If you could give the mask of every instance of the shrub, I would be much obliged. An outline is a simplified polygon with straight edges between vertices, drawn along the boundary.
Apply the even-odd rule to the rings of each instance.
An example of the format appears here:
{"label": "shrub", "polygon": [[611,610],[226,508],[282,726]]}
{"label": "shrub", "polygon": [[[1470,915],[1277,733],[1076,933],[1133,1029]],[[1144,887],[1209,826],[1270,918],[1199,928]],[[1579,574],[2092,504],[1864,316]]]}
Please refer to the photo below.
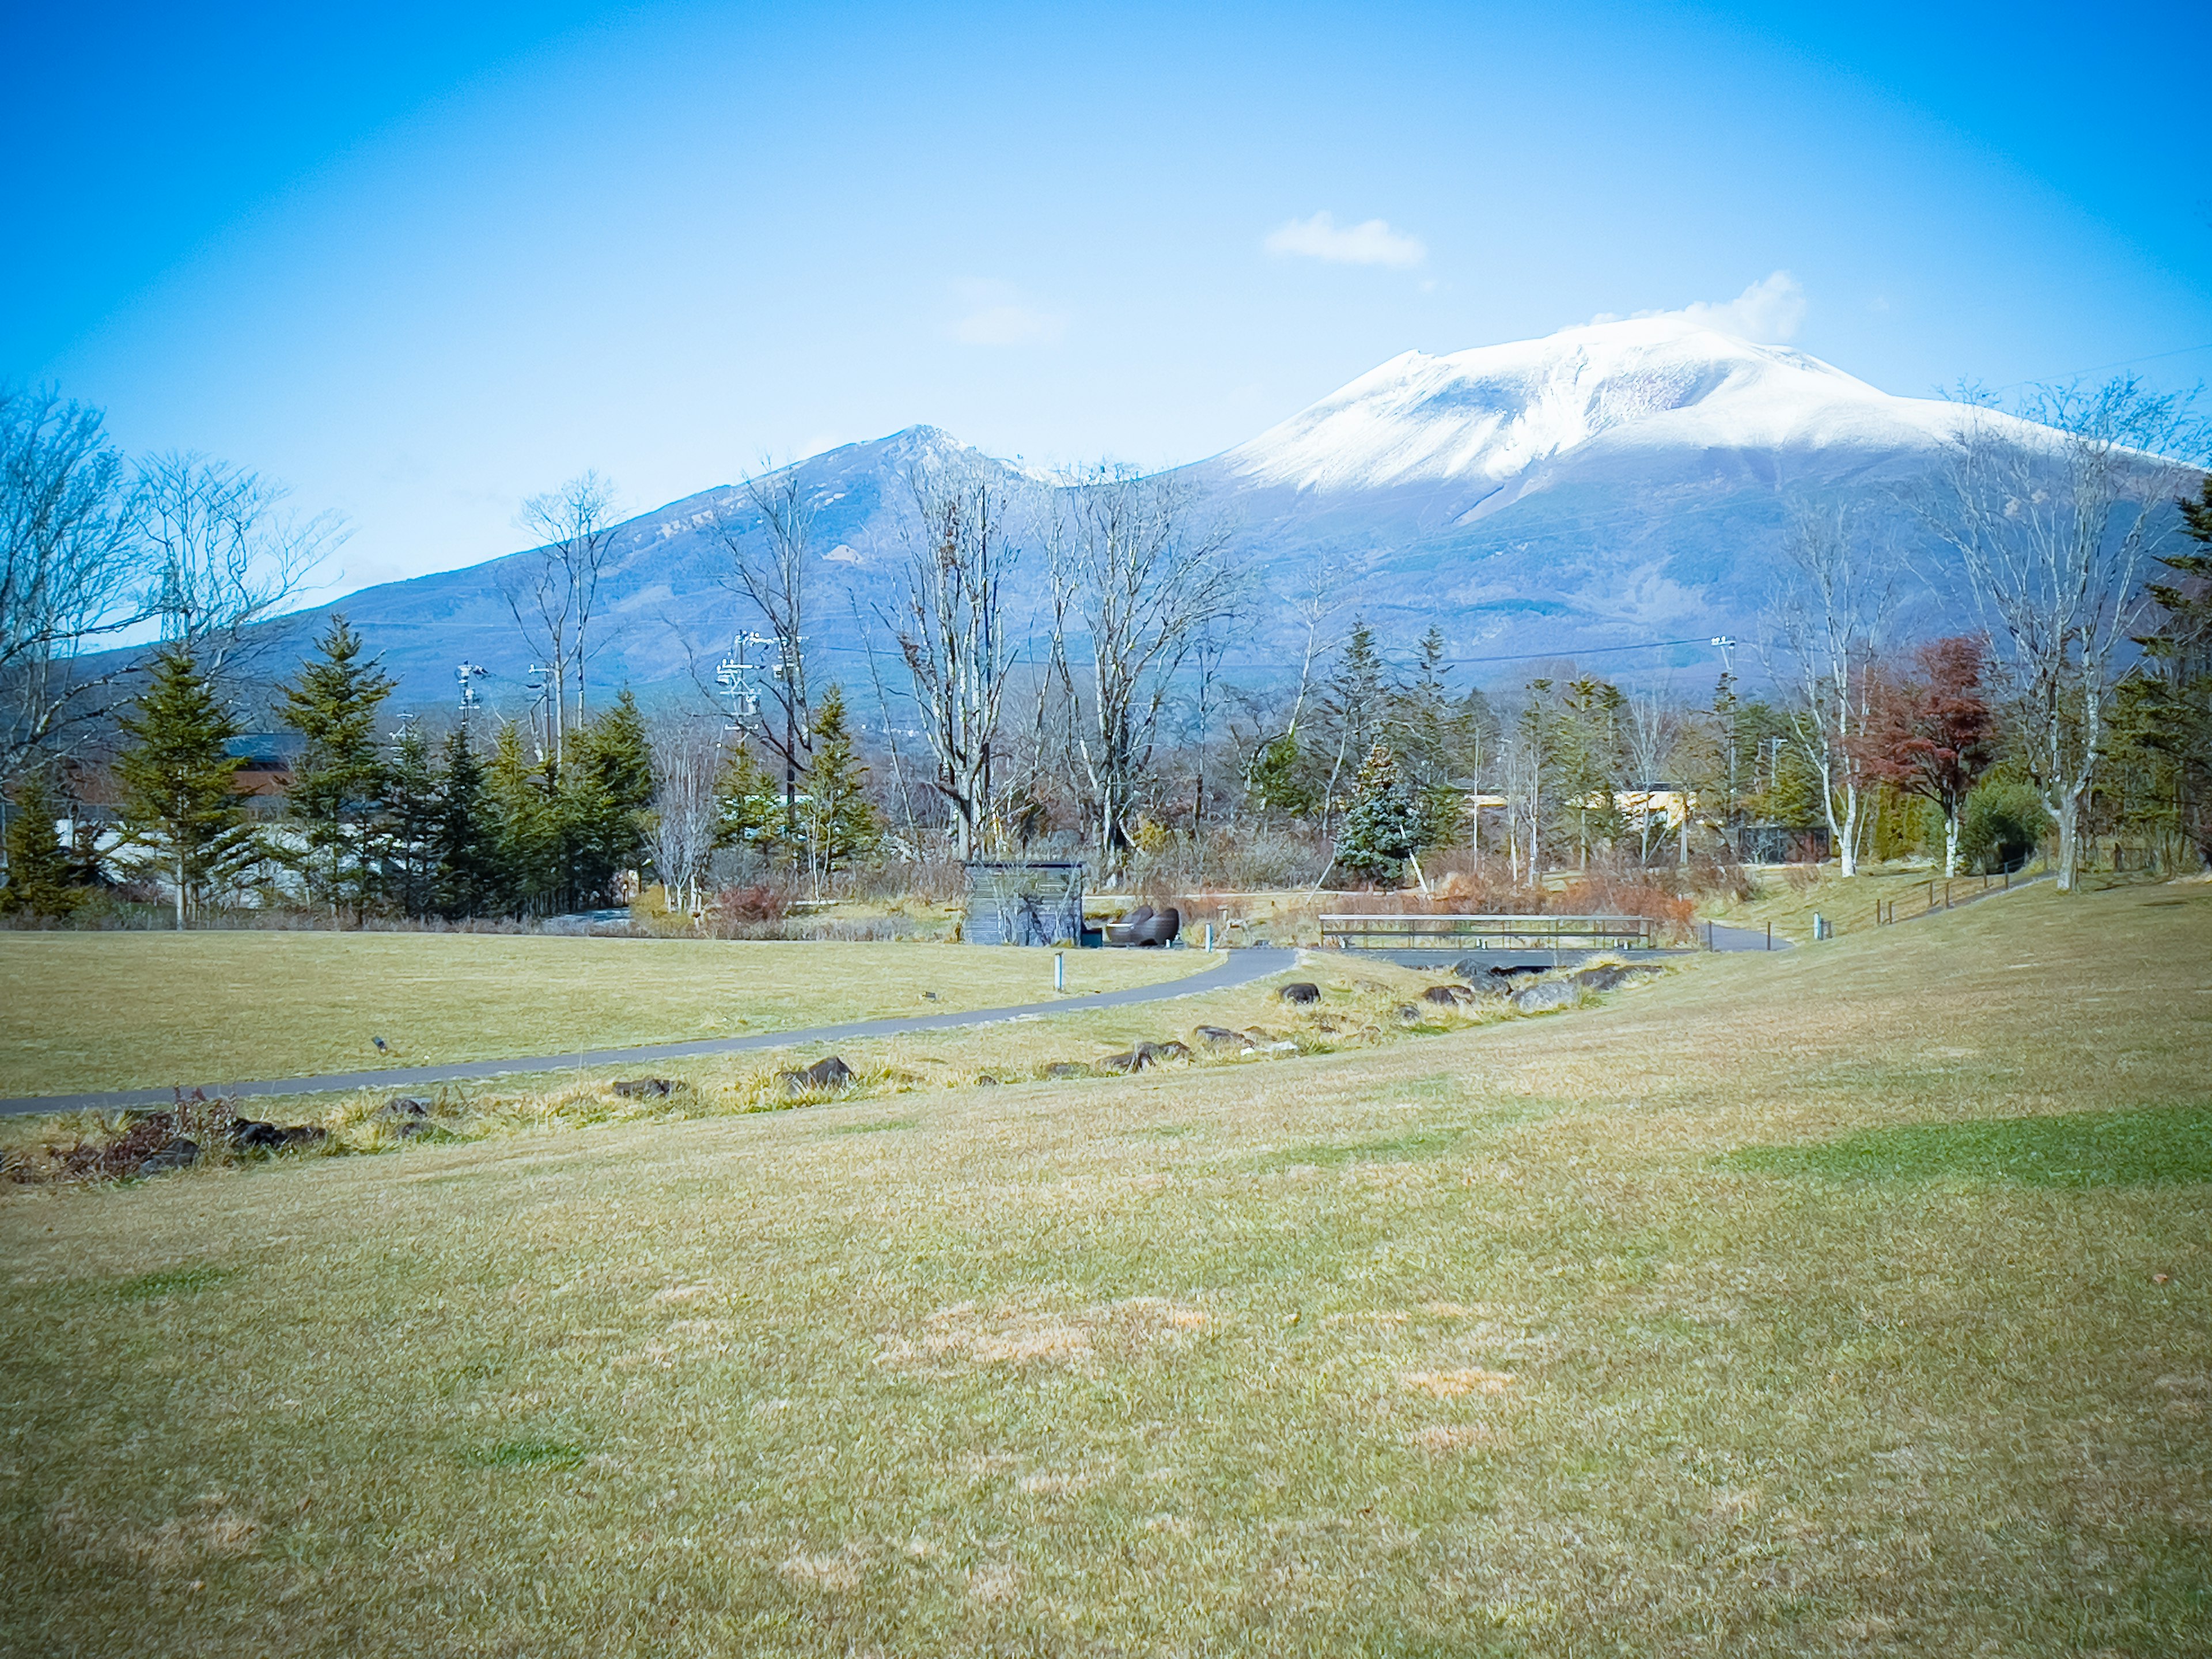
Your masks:
{"label": "shrub", "polygon": [[1989,872],[2021,868],[2039,846],[2048,825],[2047,816],[2034,789],[2019,782],[1991,781],[1980,785],[1967,795],[1961,817],[1960,850],[1966,869]]}

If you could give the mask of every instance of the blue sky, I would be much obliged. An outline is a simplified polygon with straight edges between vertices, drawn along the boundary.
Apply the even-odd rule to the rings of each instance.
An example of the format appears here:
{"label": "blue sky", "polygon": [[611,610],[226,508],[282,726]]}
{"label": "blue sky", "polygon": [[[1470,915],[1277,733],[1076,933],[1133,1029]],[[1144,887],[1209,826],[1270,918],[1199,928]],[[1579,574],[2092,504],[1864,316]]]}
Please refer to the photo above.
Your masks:
{"label": "blue sky", "polygon": [[594,465],[641,511],[759,465],[927,420],[993,451],[1042,462],[1189,460],[1243,440],[1389,356],[1532,337],[1595,316],[1762,296],[1737,315],[1890,391],[1917,394],[1968,378],[2001,387],[2134,362],[2162,385],[2212,375],[2212,125],[2203,118],[2212,7],[1856,6],[1641,7],[1036,8],[553,3],[434,8],[398,1],[376,7],[11,7],[0,20],[0,181],[12,249],[0,263],[0,378],[47,382],[101,406],[131,448],[197,447],[259,467],[352,521],[342,587],[468,562],[510,550],[518,498]]}

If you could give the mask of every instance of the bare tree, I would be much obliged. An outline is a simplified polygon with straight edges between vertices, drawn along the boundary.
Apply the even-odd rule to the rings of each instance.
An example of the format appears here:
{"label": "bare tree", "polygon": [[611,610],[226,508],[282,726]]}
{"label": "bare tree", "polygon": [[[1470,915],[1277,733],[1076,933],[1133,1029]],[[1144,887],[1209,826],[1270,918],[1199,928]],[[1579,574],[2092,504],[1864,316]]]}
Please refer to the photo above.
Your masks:
{"label": "bare tree", "polygon": [[[1175,676],[1208,624],[1230,614],[1242,580],[1226,523],[1200,518],[1188,483],[1170,475],[1142,476],[1103,468],[1060,489],[1048,530],[1053,609],[1051,664],[1066,696],[1074,735],[1071,758],[1090,800],[1102,861],[1117,866],[1130,844],[1128,821],[1151,758],[1160,710]],[[1081,687],[1070,653],[1079,651],[1088,659]]]}
{"label": "bare tree", "polygon": [[901,532],[906,544],[903,592],[896,612],[884,617],[898,641],[923,720],[923,733],[938,765],[933,785],[951,811],[957,857],[964,861],[975,854],[984,836],[991,803],[993,761],[1005,691],[1015,659],[1003,617],[1003,582],[1019,558],[1012,536],[1016,507],[1006,483],[985,463],[963,457],[916,466],[906,477],[911,512]]}
{"label": "bare tree", "polygon": [[1509,875],[1513,884],[1520,885],[1524,868],[1530,888],[1539,886],[1539,845],[1543,814],[1544,757],[1540,744],[1525,720],[1502,746],[1498,776],[1504,799],[1508,837]]}
{"label": "bare tree", "polygon": [[[1635,775],[1630,782],[1644,797],[1640,817],[1640,862],[1650,863],[1651,828],[1650,795],[1663,784],[1674,781],[1675,752],[1680,744],[1680,723],[1676,710],[1655,688],[1630,696],[1624,731],[1626,757]],[[1685,791],[1680,853],[1687,860],[1687,798]]]}
{"label": "bare tree", "polygon": [[721,515],[715,530],[732,562],[726,581],[756,608],[768,627],[776,660],[769,666],[770,709],[763,709],[760,735],[763,743],[784,764],[785,842],[794,843],[798,837],[797,784],[811,756],[812,737],[805,655],[808,574],[817,502],[808,495],[795,467],[752,476],[741,488],[742,505]]}
{"label": "bare tree", "polygon": [[103,693],[121,671],[88,673],[81,662],[87,651],[148,617],[140,581],[143,548],[135,536],[125,462],[105,434],[100,411],[48,394],[0,391],[0,786],[9,782],[37,757],[65,745],[68,732],[98,717],[109,705]]}
{"label": "bare tree", "polygon": [[720,805],[717,791],[723,760],[720,731],[714,723],[694,718],[680,718],[660,724],[651,737],[653,787],[649,846],[671,908],[699,911],[700,885],[720,825]]}
{"label": "bare tree", "polygon": [[1860,531],[1844,508],[1802,510],[1784,544],[1785,570],[1768,614],[1771,637],[1760,647],[1771,674],[1793,694],[1790,720],[1794,743],[1820,780],[1824,811],[1843,875],[1855,875],[1869,799],[1862,766],[1859,738],[1869,717],[1869,671],[1895,606],[1894,562],[1886,549]]}
{"label": "bare tree", "polygon": [[153,581],[143,608],[160,618],[163,641],[182,647],[210,676],[219,675],[241,647],[249,626],[271,617],[307,586],[314,572],[347,533],[337,515],[329,513],[302,518],[284,508],[289,490],[257,473],[195,453],[173,453],[150,459],[141,469],[136,501],[143,559]]}
{"label": "bare tree", "polygon": [[2174,524],[2173,501],[2196,474],[2184,460],[2203,437],[2185,398],[2154,394],[2130,377],[2090,390],[2070,387],[2039,391],[2021,411],[2032,428],[1980,406],[1966,408],[1948,449],[1942,492],[1923,504],[1924,521],[1958,556],[1993,641],[2022,759],[2058,836],[2057,887],[2066,892],[2078,885],[2081,809],[2095,781],[2108,704],[2128,664],[2123,653],[2141,611],[2142,575]]}
{"label": "bare tree", "polygon": [[497,586],[528,646],[546,657],[553,755],[556,768],[563,763],[568,719],[568,687],[574,684],[574,725],[580,726],[586,715],[586,679],[598,585],[611,550],[616,526],[617,497],[613,484],[592,470],[551,491],[528,497],[518,514],[516,524],[542,544],[531,553],[507,562],[498,573]]}

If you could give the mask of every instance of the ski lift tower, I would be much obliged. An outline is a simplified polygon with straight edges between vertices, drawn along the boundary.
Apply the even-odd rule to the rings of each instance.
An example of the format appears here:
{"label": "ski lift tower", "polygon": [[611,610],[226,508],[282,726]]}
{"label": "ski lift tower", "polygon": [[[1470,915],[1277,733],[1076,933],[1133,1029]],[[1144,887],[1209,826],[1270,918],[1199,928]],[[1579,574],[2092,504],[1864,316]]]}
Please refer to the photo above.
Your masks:
{"label": "ski lift tower", "polygon": [[730,731],[743,733],[750,730],[750,722],[758,718],[760,701],[756,670],[747,659],[747,647],[771,642],[756,634],[739,632],[733,636],[731,653],[718,664],[714,676],[730,705]]}
{"label": "ski lift tower", "polygon": [[457,665],[456,672],[459,694],[459,708],[465,730],[469,714],[479,705],[474,680],[488,676],[489,671],[481,665],[465,660]]}

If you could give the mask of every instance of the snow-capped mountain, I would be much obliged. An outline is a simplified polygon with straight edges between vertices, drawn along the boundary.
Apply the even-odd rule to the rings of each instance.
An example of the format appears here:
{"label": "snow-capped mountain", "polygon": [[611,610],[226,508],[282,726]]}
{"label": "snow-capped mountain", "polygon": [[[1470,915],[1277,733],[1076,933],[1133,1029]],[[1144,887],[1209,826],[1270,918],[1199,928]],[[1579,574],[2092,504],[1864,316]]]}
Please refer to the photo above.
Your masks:
{"label": "snow-capped mountain", "polygon": [[[1344,623],[1364,613],[1389,641],[1409,641],[1433,623],[1467,659],[1600,653],[1609,672],[1706,665],[1703,646],[1648,647],[1753,629],[1792,515],[1801,506],[1844,501],[1898,521],[1899,494],[1929,478],[1960,415],[1956,405],[1889,395],[1803,353],[1748,343],[1676,318],[1572,327],[1545,338],[1436,356],[1404,353],[1237,447],[1179,471],[1235,526],[1254,579],[1246,638],[1254,674],[1291,653],[1290,602],[1319,592]],[[718,526],[750,522],[742,492],[724,485],[624,524],[601,590],[604,650],[592,669],[594,684],[652,684],[705,675],[734,629],[758,624],[726,584],[731,561]],[[918,463],[968,452],[936,428],[918,427],[794,463],[822,550],[810,649],[851,687],[896,664],[867,661],[863,635],[896,586],[895,520],[903,476]],[[499,590],[500,574],[520,556],[355,593],[335,605],[367,632],[412,696],[435,697],[461,658],[485,663],[518,684],[530,657]],[[1042,559],[1032,554],[1012,594],[1017,606],[1036,597]],[[281,623],[288,647],[314,622],[306,616]],[[1476,680],[1509,671],[1471,667]]]}
{"label": "snow-capped mountain", "polygon": [[1251,488],[1285,485],[1324,495],[1431,485],[1458,490],[1467,501],[1455,523],[1498,511],[1567,466],[1616,464],[1639,470],[1672,452],[1840,450],[1887,455],[1923,447],[1955,429],[1951,405],[1891,396],[1803,353],[1748,343],[1679,319],[1654,318],[1571,328],[1543,339],[1473,349],[1438,358],[1407,351],[1218,459],[1223,473]]}
{"label": "snow-capped mountain", "polygon": [[1244,444],[1188,470],[1235,512],[1274,564],[1344,586],[1346,597],[1392,633],[1418,633],[1432,618],[1468,656],[1604,650],[1661,639],[1746,632],[1768,591],[1772,559],[1798,507],[1842,499],[1894,519],[1899,488],[1929,477],[1960,416],[1954,404],[1892,396],[1801,352],[1753,344],[1674,317],[1584,325],[1542,338],[1434,357],[1409,351]]}

